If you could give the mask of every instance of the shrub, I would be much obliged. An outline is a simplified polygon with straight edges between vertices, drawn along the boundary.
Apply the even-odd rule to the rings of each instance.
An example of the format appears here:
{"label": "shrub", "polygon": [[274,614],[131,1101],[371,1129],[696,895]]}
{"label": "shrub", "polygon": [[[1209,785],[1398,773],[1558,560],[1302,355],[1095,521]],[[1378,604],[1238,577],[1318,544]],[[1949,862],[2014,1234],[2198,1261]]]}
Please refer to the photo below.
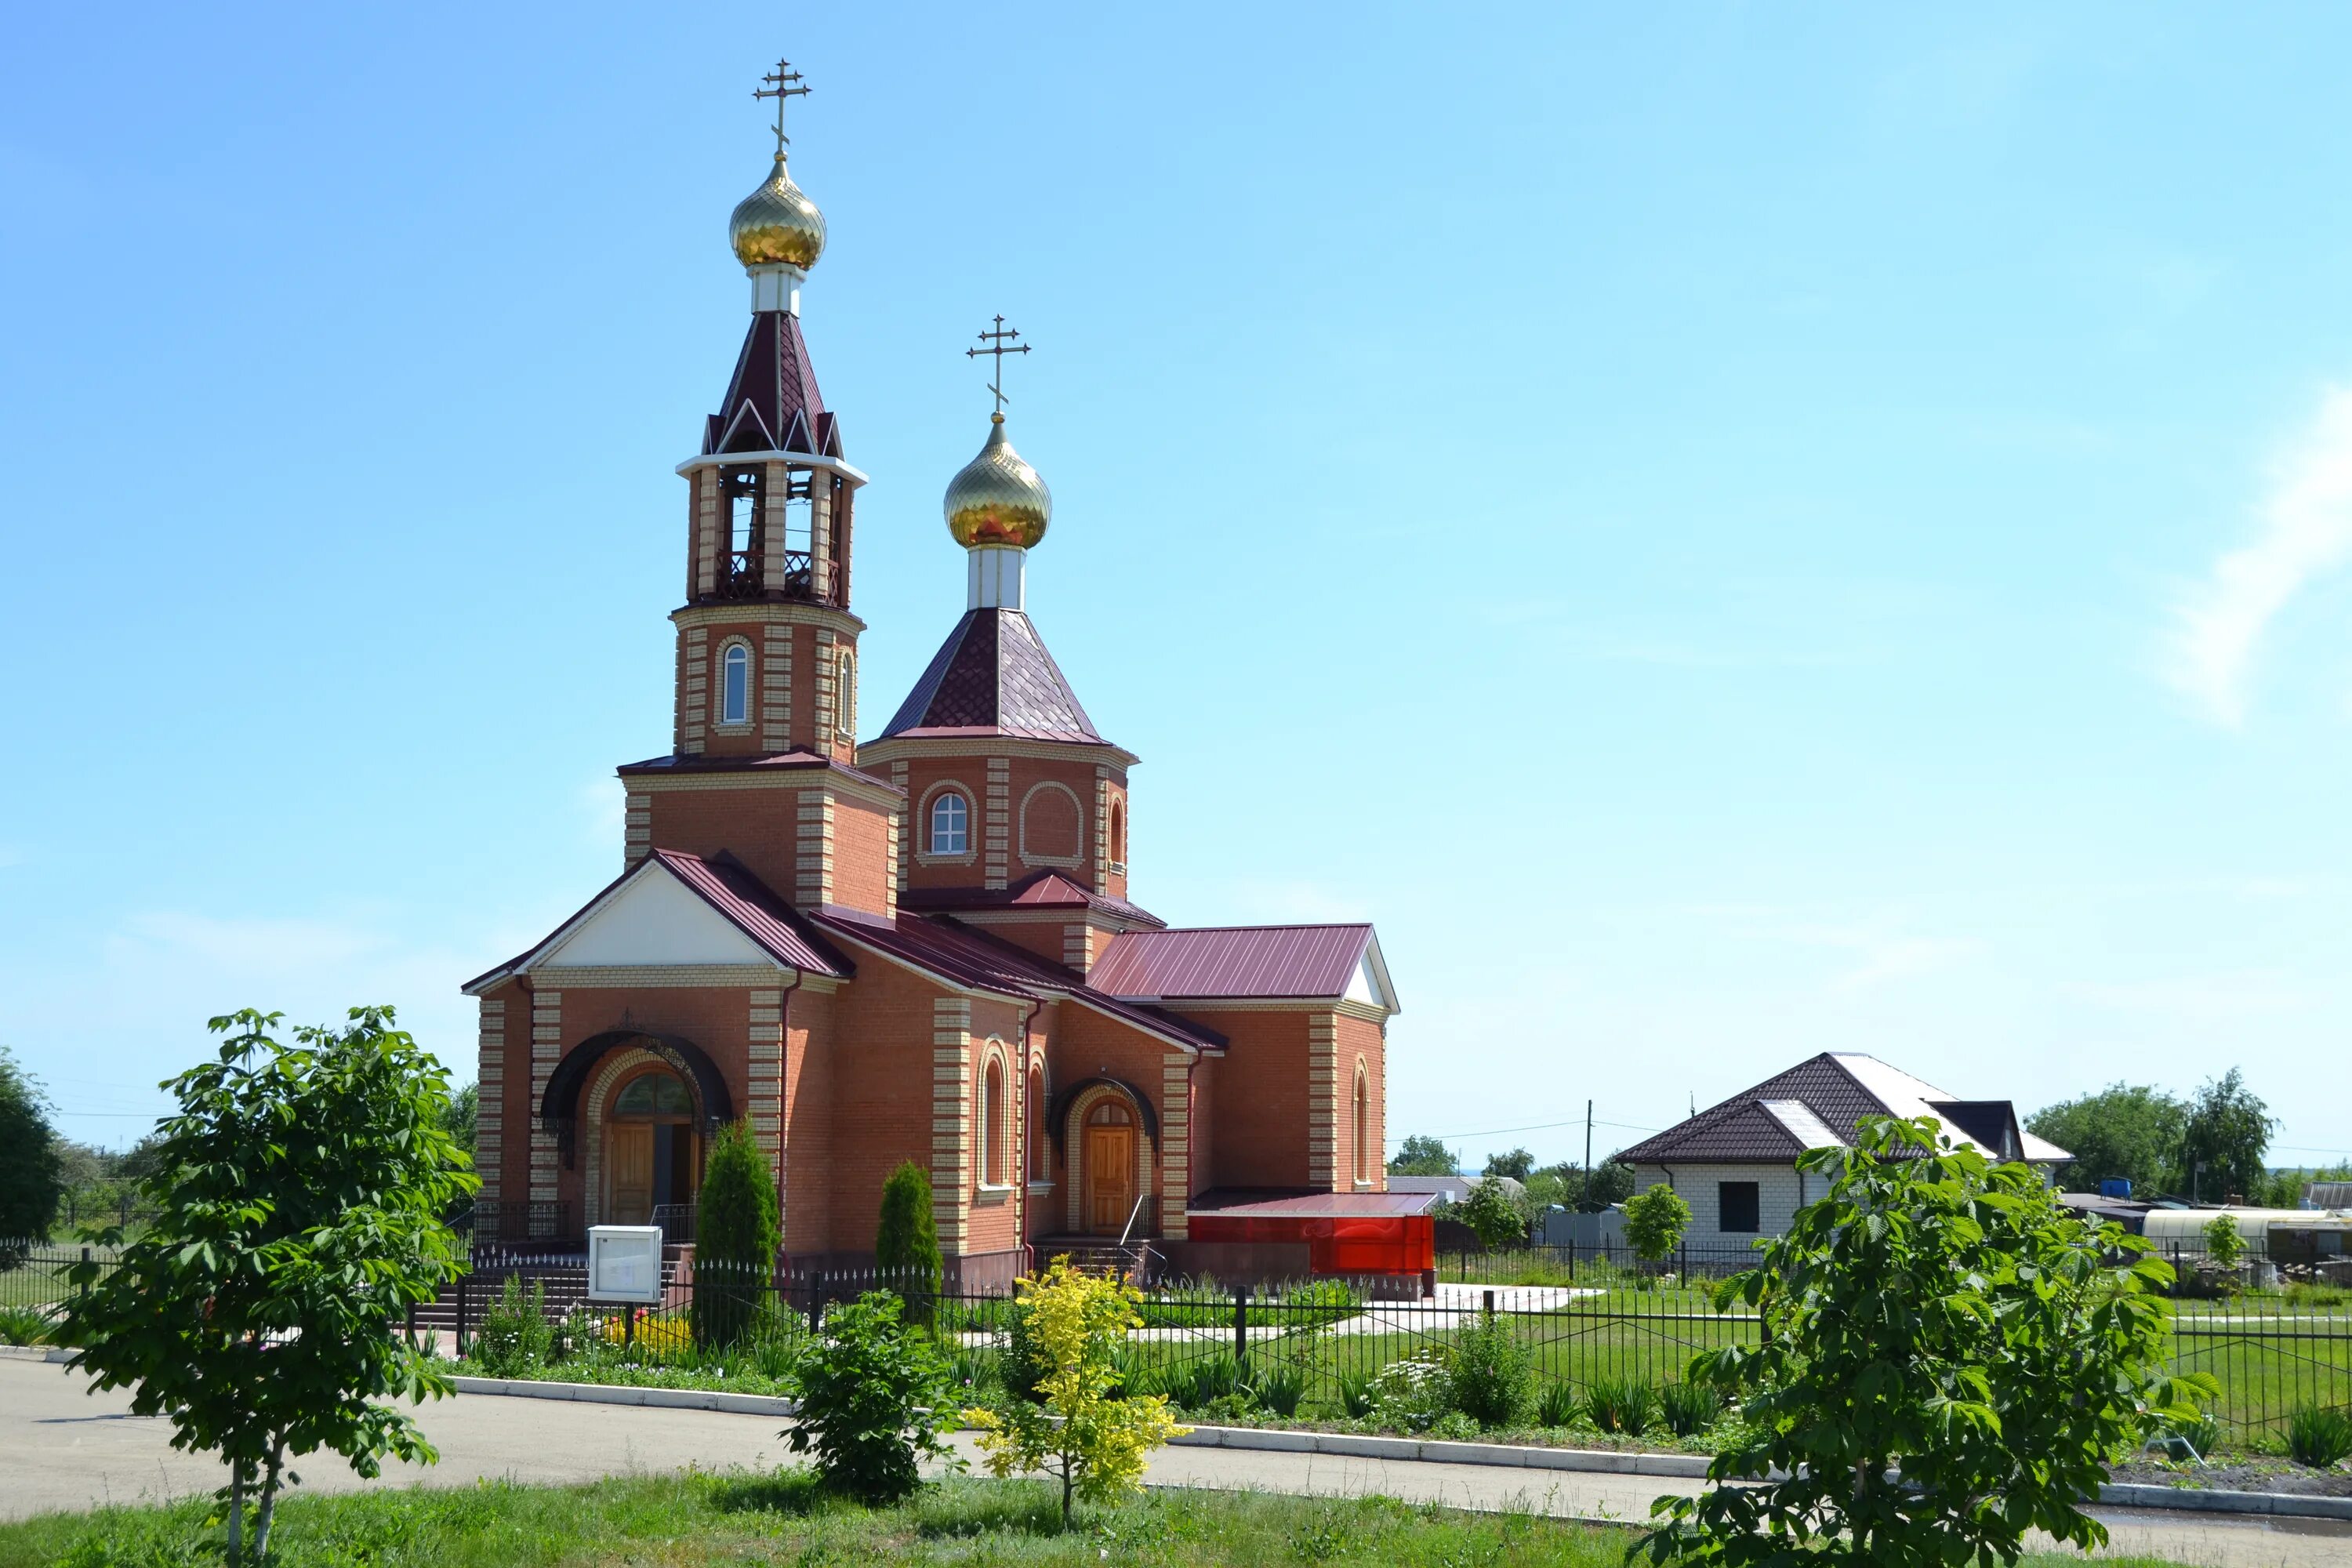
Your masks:
{"label": "shrub", "polygon": [[1674,1189],[1662,1184],[1651,1187],[1624,1201],[1624,1230],[1628,1245],[1642,1260],[1654,1266],[1664,1261],[1679,1245],[1692,1216],[1687,1205]]}
{"label": "shrub", "polygon": [[768,1296],[781,1244],[774,1173],[745,1120],[723,1126],[710,1146],[697,1202],[695,1281],[690,1311],[694,1342],[702,1349],[726,1349],[740,1343],[754,1328]]}
{"label": "shrub", "polygon": [[1373,1415],[1383,1424],[1404,1431],[1423,1431],[1433,1426],[1449,1412],[1451,1396],[1450,1352],[1443,1347],[1429,1347],[1389,1363],[1375,1375],[1370,1385]]}
{"label": "shrub", "polygon": [[1687,1437],[1707,1429],[1719,1418],[1723,1409],[1721,1394],[1707,1384],[1685,1381],[1667,1384],[1657,1391],[1657,1409],[1666,1426],[1678,1436]]}
{"label": "shrub", "polygon": [[1341,1373],[1338,1379],[1338,1392],[1339,1406],[1344,1415],[1350,1419],[1364,1419],[1372,1414],[1375,1401],[1371,1379],[1359,1374]]}
{"label": "shrub", "polygon": [[545,1315],[545,1282],[534,1280],[526,1297],[520,1275],[507,1276],[499,1297],[489,1304],[472,1337],[467,1358],[483,1375],[509,1378],[546,1364],[552,1358],[556,1336]]}
{"label": "shrub", "polygon": [[1588,1386],[1584,1405],[1585,1415],[1601,1431],[1638,1436],[1647,1430],[1655,1410],[1657,1393],[1647,1382],[1629,1377],[1604,1377],[1593,1379]]}
{"label": "shrub", "polygon": [[1134,1310],[1140,1295],[1129,1286],[1073,1271],[1066,1259],[1057,1259],[1042,1279],[1022,1279],[1017,1289],[1029,1306],[1029,1327],[1042,1405],[1010,1399],[1000,1407],[967,1410],[987,1468],[999,1478],[1038,1469],[1061,1482],[1061,1515],[1066,1527],[1075,1498],[1103,1501],[1139,1489],[1147,1454],[1181,1431],[1159,1395],[1109,1396],[1118,1376],[1114,1353],[1140,1322]]}
{"label": "shrub", "polygon": [[888,1291],[874,1291],[834,1309],[826,1317],[824,1339],[806,1341],[798,1349],[788,1382],[798,1405],[798,1424],[782,1434],[794,1453],[814,1452],[819,1481],[827,1489],[875,1507],[900,1502],[920,1488],[919,1460],[949,1452],[940,1434],[954,1421],[948,1369],[928,1337],[901,1321],[902,1302]]}
{"label": "shrub", "polygon": [[2352,1415],[2340,1409],[2304,1406],[2295,1410],[2290,1417],[2287,1437],[2289,1455],[2299,1464],[2316,1468],[2329,1468],[2352,1454]]}
{"label": "shrub", "polygon": [[1252,1382],[1251,1391],[1257,1404],[1272,1414],[1286,1418],[1295,1416],[1307,1391],[1307,1376],[1305,1369],[1294,1363],[1283,1363],[1260,1373]]}
{"label": "shrub", "polygon": [[2217,1215],[2203,1226],[2201,1233],[2207,1258],[2222,1271],[2233,1270],[2244,1254],[2245,1243],[2233,1219],[2229,1215]]}
{"label": "shrub", "polygon": [[1192,1363],[1172,1372],[1167,1378],[1170,1391],[1179,1404],[1189,1409],[1206,1410],[1227,1399],[1248,1395],[1248,1380],[1241,1365],[1231,1355],[1222,1353]]}
{"label": "shrub", "polygon": [[48,1338],[50,1327],[47,1317],[37,1308],[0,1308],[0,1344],[27,1346],[44,1343]]}
{"label": "shrub", "polygon": [[1455,1332],[1450,1367],[1450,1405],[1488,1427],[1509,1426],[1527,1405],[1530,1376],[1528,1356],[1508,1321],[1488,1316]]}
{"label": "shrub", "polygon": [[1573,1425],[1583,1411],[1583,1400],[1573,1385],[1562,1383],[1547,1383],[1539,1391],[1536,1404],[1537,1418],[1539,1425],[1548,1427],[1564,1427]]}
{"label": "shrub", "polygon": [[898,1166],[887,1180],[882,1198],[876,1247],[877,1269],[906,1303],[906,1321],[928,1326],[933,1321],[943,1272],[932,1207],[933,1196],[929,1178],[921,1166],[910,1160]]}
{"label": "shrub", "polygon": [[1480,1181],[1458,1208],[1454,1216],[1475,1234],[1483,1249],[1489,1250],[1526,1241],[1527,1219],[1500,1178],[1491,1176]]}

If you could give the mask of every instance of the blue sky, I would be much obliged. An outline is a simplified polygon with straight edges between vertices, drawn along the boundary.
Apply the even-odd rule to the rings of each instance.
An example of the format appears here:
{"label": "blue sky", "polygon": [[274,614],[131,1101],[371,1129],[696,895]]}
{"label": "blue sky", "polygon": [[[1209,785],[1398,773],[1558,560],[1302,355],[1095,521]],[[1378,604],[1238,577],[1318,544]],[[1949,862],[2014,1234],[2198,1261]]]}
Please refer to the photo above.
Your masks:
{"label": "blue sky", "polygon": [[859,465],[865,714],[887,714],[961,607],[962,573],[936,499],[985,432],[984,379],[960,350],[999,310],[1038,346],[1011,371],[1015,438],[1055,489],[1056,524],[1031,563],[1030,607],[1101,729],[1135,751],[1135,894],[1178,923],[1375,918],[1407,1010],[1391,1029],[1391,1129],[1568,1155],[1595,1112],[1600,1152],[1822,1048],[1868,1049],[1956,1092],[2039,1104],[2124,1078],[2186,1089],[2236,1062],[2284,1120],[2275,1160],[2342,1155],[2351,937],[2352,204],[2339,77],[2352,21],[2338,10],[1497,7],[523,7],[27,11],[0,67],[0,1034],[49,1084],[71,1134],[121,1142],[161,1103],[149,1085],[201,1055],[203,1017],[249,1003],[314,1019],[381,999],[456,1063],[472,1049],[461,981],[552,925],[618,868],[617,764],[663,749],[686,456],[733,362],[747,294],[722,229],[767,160],[754,79],[787,52],[817,89],[794,109],[794,172],[832,225],[803,310],[823,386]]}

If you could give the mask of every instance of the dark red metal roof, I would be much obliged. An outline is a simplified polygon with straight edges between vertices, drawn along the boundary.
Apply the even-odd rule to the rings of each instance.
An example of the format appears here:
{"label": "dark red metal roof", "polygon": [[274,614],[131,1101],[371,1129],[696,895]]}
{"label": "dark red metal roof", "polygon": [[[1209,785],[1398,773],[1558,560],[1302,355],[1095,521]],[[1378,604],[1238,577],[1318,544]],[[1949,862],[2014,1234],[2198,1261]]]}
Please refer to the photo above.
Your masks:
{"label": "dark red metal roof", "polygon": [[974,608],[964,613],[884,731],[881,738],[999,735],[1105,745],[1025,613],[1009,608]]}
{"label": "dark red metal roof", "polygon": [[710,860],[683,852],[656,848],[651,854],[716,910],[781,962],[802,971],[842,977],[854,973],[854,966],[803,918],[731,857]]}
{"label": "dark red metal roof", "polygon": [[1097,989],[1131,999],[1233,997],[1339,998],[1354,978],[1373,933],[1370,924],[1186,929],[1122,932],[1113,937],[1089,975]]}
{"label": "dark red metal roof", "polygon": [[1425,1214],[1437,1201],[1437,1194],[1404,1193],[1319,1193],[1268,1197],[1244,1191],[1221,1188],[1202,1194],[1187,1204],[1187,1215],[1223,1218],[1276,1217],[1393,1217]]}
{"label": "dark red metal roof", "polygon": [[898,792],[898,786],[880,775],[850,766],[822,754],[800,747],[779,752],[712,756],[705,754],[673,753],[622,765],[616,772],[624,777],[653,774],[809,770],[835,772],[864,783]]}
{"label": "dark red metal roof", "polygon": [[824,409],[798,317],[780,310],[755,313],[720,410],[708,418],[703,451],[707,454],[771,450],[800,451],[833,457],[842,456],[835,419]]}
{"label": "dark red metal roof", "polygon": [[901,908],[947,913],[1009,908],[1063,909],[1093,909],[1155,928],[1166,923],[1134,903],[1092,891],[1062,873],[1049,870],[1034,873],[1007,889],[961,887],[910,889],[900,896]]}

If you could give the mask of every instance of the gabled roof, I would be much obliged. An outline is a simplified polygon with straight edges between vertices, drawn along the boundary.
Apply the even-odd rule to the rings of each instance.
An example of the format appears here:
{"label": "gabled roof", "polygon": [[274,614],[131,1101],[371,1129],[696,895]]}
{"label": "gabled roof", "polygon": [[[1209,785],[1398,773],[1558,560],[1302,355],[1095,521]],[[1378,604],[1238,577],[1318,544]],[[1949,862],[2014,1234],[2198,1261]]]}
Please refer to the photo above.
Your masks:
{"label": "gabled roof", "polygon": [[1057,870],[1035,871],[1005,889],[971,887],[910,889],[900,895],[900,908],[943,913],[971,912],[1004,909],[1088,909],[1142,925],[1163,928],[1165,921],[1127,900],[1095,892]]}
{"label": "gabled roof", "polygon": [[1352,999],[1399,1011],[1372,926],[1367,924],[1206,928],[1127,931],[1113,936],[1091,971],[1090,980],[1097,988],[1129,999],[1173,1000],[1217,998]]}
{"label": "gabled roof", "polygon": [[839,458],[842,454],[835,420],[824,409],[798,317],[783,310],[755,313],[719,412],[708,416],[703,450],[705,454],[782,450]]}
{"label": "gabled roof", "polygon": [[656,848],[530,950],[466,984],[464,991],[474,994],[516,973],[572,963],[602,966],[635,963],[651,965],[771,962],[804,973],[847,978],[856,967],[806,920],[740,864],[726,857],[712,860],[677,851]]}
{"label": "gabled roof", "polygon": [[1974,1147],[1994,1159],[2019,1158],[2040,1163],[2063,1162],[2069,1152],[2021,1130],[2010,1101],[1963,1101],[1867,1054],[1823,1052],[1622,1152],[1620,1160],[1637,1163],[1786,1163],[1810,1148],[1849,1144],[1856,1122],[1866,1114],[1933,1119],[1962,1147]]}
{"label": "gabled roof", "polygon": [[1197,1050],[1222,1050],[1227,1043],[1223,1034],[1173,1013],[1108,995],[1067,968],[950,919],[902,913],[895,922],[861,911],[829,905],[809,917],[840,942],[866,947],[955,984],[1028,1000],[1059,995],[1163,1039]]}
{"label": "gabled roof", "polygon": [[969,609],[952,629],[880,737],[993,735],[1106,745],[1024,612],[1015,609],[986,607]]}

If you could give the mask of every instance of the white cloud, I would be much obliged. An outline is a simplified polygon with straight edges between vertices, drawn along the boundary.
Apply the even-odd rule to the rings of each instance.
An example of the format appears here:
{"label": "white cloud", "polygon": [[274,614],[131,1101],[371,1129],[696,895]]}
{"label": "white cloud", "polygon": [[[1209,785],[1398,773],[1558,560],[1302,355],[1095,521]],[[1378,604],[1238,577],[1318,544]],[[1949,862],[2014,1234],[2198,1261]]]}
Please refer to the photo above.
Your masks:
{"label": "white cloud", "polygon": [[2267,492],[2258,508],[2259,530],[2253,542],[2219,556],[2206,579],[2178,607],[2167,673],[2172,683],[2220,722],[2235,726],[2244,717],[2246,680],[2259,645],[2273,619],[2310,584],[2352,559],[2352,388],[2328,388],[2314,424],[2274,466]]}

